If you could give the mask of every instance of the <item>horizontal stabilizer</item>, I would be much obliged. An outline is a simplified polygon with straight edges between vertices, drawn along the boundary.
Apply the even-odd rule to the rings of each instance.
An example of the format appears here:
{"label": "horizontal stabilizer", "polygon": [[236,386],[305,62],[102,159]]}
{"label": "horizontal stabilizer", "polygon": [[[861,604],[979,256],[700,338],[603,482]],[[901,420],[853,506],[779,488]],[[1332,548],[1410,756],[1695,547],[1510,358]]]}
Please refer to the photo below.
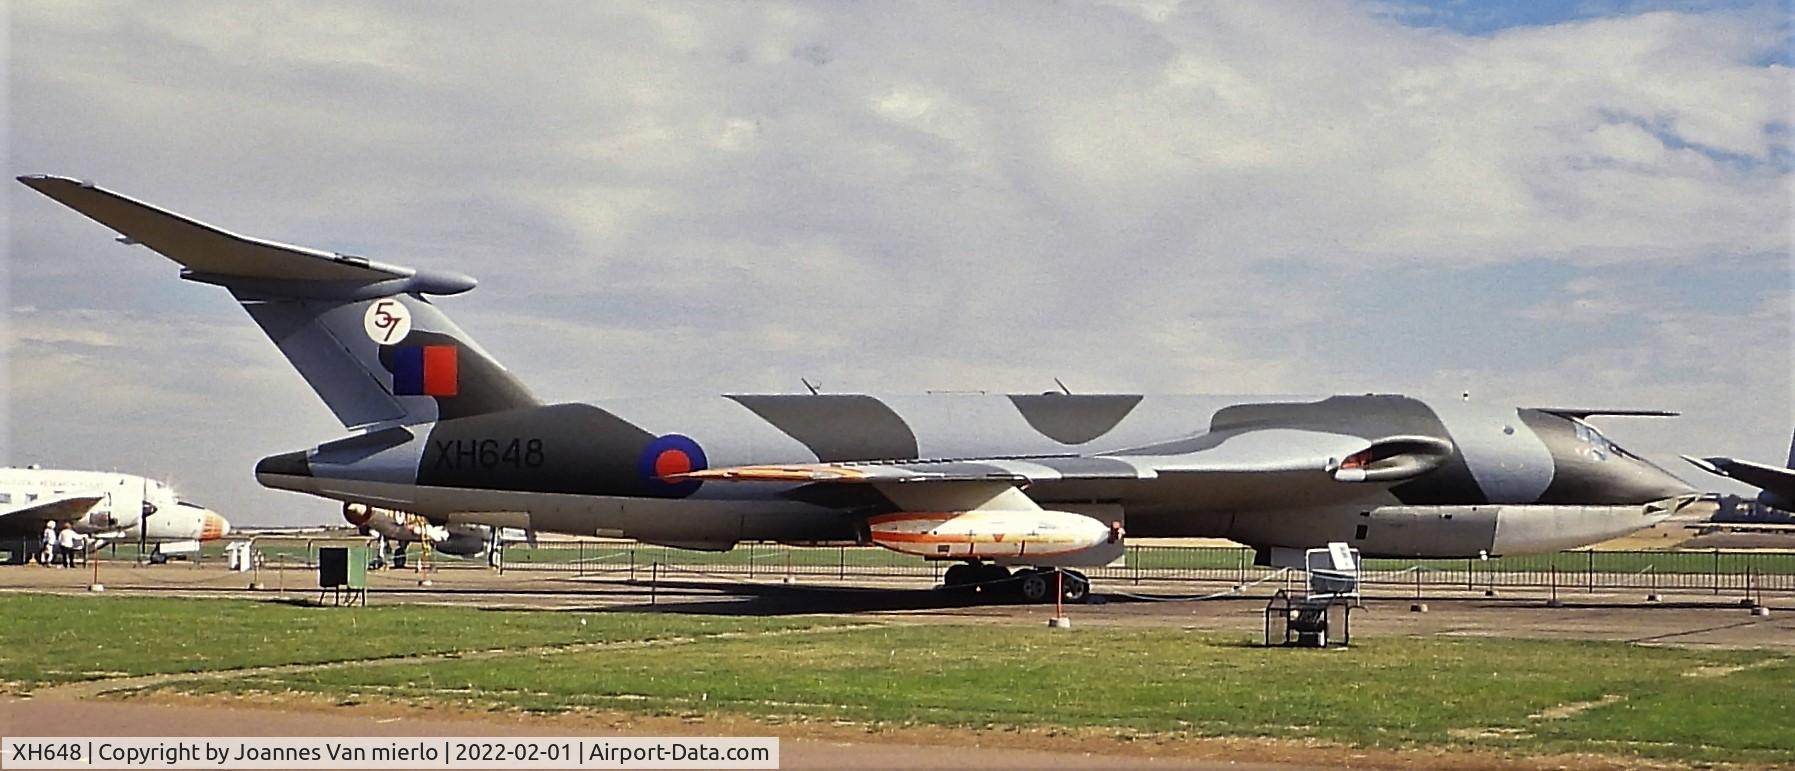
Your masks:
{"label": "horizontal stabilizer", "polygon": [[380,263],[364,258],[239,235],[151,205],[80,180],[46,175],[19,176],[18,181],[121,234],[120,243],[144,245],[185,267],[184,276],[201,282],[228,285],[292,287],[294,283],[311,283],[326,286],[330,291],[277,292],[299,294],[341,294],[344,288],[377,284],[382,295],[410,292],[425,294],[453,294],[473,288],[476,281],[462,274],[438,271],[423,272],[410,268]]}

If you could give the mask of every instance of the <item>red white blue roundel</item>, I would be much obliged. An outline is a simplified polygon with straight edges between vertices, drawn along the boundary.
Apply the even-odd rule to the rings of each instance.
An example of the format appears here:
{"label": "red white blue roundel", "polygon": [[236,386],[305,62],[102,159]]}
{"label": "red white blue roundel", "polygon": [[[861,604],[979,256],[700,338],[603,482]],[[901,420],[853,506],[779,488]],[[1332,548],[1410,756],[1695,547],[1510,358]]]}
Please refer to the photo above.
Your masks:
{"label": "red white blue roundel", "polygon": [[663,481],[664,476],[702,470],[708,467],[706,457],[701,447],[691,438],[676,433],[655,438],[645,447],[639,460],[639,470],[647,487],[654,492],[675,497],[683,497],[696,491],[702,483],[697,480]]}

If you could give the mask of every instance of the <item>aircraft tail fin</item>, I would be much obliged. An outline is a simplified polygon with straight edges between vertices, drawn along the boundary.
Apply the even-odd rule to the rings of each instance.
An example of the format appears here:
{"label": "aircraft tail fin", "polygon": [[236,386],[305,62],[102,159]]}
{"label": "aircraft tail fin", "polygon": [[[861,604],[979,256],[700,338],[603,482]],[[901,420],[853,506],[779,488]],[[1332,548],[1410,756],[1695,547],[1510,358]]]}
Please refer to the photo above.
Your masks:
{"label": "aircraft tail fin", "polygon": [[476,286],[473,278],[457,273],[419,270],[341,254],[237,235],[78,180],[48,176],[19,177],[20,182],[120,233],[122,243],[144,245],[182,265],[181,278],[227,288],[346,427],[355,428],[381,424],[412,424],[538,405],[531,392],[425,297],[462,293]]}

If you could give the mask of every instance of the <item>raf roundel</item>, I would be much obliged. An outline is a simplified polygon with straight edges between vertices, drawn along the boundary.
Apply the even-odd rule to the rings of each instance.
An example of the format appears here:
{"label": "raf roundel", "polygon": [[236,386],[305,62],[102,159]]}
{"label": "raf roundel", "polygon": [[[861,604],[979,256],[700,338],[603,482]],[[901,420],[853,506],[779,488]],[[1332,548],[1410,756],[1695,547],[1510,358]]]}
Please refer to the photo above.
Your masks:
{"label": "raf roundel", "polygon": [[708,467],[706,457],[701,447],[691,438],[676,433],[655,438],[643,449],[639,462],[639,470],[645,484],[650,490],[663,495],[683,497],[695,492],[702,483],[697,480],[665,480],[666,476],[702,470]]}
{"label": "raf roundel", "polygon": [[369,338],[380,345],[394,344],[404,339],[411,329],[412,322],[408,308],[396,298],[389,297],[377,300],[370,304],[364,316],[364,329]]}

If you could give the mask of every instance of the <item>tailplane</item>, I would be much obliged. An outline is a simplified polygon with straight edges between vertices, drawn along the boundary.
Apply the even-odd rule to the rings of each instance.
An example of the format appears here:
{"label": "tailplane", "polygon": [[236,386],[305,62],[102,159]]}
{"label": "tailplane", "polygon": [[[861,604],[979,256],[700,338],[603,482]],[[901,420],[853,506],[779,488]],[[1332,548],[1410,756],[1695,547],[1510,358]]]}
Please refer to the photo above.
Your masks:
{"label": "tailplane", "polygon": [[407,425],[538,405],[528,389],[428,300],[427,296],[460,294],[476,286],[473,278],[457,273],[418,270],[342,254],[240,236],[78,180],[48,176],[19,177],[20,182],[120,233],[122,243],[144,245],[182,265],[181,278],[224,287],[234,296],[345,426],[355,428],[384,424]]}

